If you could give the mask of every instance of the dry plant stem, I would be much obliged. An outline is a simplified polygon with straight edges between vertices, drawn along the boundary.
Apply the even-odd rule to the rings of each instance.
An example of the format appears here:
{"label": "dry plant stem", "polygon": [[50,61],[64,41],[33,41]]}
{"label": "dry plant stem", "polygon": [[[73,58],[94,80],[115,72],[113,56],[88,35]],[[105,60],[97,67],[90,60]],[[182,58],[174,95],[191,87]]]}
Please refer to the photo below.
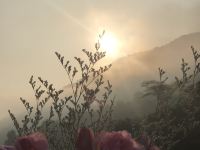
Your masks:
{"label": "dry plant stem", "polygon": [[[89,126],[96,131],[109,127],[110,122],[112,115],[113,104],[113,100],[110,100],[109,97],[112,91],[109,82],[105,89],[104,96],[98,98],[97,94],[100,90],[103,91],[102,86],[104,83],[103,79],[103,75],[111,66],[111,65],[100,67],[97,69],[94,68],[95,64],[100,60],[105,57],[105,52],[99,52],[100,44],[96,42],[95,47],[95,53],[91,52],[84,49],[83,51],[87,56],[89,64],[79,58],[75,57],[79,64],[80,70],[77,70],[76,67],[71,66],[68,61],[64,62],[64,56],[61,56],[57,51],[55,53],[60,62],[66,71],[72,91],[72,95],[64,97],[61,100],[60,95],[64,90],[56,90],[48,81],[44,80],[39,76],[38,79],[46,90],[42,90],[40,85],[37,89],[36,86],[36,81],[34,81],[32,76],[29,83],[30,83],[34,92],[36,99],[36,104],[34,117],[32,112],[33,108],[26,100],[22,100],[22,102],[26,108],[27,114],[22,122],[22,128],[20,125],[14,115],[9,111],[12,120],[20,136],[28,134],[42,129],[47,135],[50,142],[50,146],[52,150],[61,150],[65,149],[69,150],[74,149],[77,132],[79,128],[85,126],[85,127]],[[49,118],[45,120],[42,114],[43,108],[49,99],[53,100],[50,107],[50,113]],[[97,107],[95,111],[91,108],[91,103],[98,103],[99,107]],[[74,83],[75,77],[79,71],[81,72],[80,77],[77,78],[81,80]],[[45,127],[43,130],[41,122],[43,119]],[[93,119],[95,113],[98,114],[95,120]],[[90,119],[84,117],[89,113]],[[41,97],[42,95],[46,97],[42,101]],[[108,101],[112,102],[109,105]],[[47,96],[42,94],[47,94]],[[85,121],[90,121],[90,123]]]}

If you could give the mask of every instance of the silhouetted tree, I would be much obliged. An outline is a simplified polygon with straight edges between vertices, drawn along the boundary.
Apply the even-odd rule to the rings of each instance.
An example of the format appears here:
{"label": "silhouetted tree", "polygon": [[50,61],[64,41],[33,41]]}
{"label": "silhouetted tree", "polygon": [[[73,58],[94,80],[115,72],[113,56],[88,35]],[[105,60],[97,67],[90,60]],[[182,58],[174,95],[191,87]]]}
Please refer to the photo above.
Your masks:
{"label": "silhouetted tree", "polygon": [[148,81],[146,81],[142,83],[142,87],[146,88],[145,89],[145,93],[144,96],[147,96],[151,95],[155,97],[156,99],[156,111],[154,111],[158,114],[163,114],[167,112],[169,97],[170,99],[170,90],[171,90],[168,84],[166,84],[168,77],[163,78],[166,72],[163,69],[159,68],[158,67],[159,75],[159,81],[154,80]]}

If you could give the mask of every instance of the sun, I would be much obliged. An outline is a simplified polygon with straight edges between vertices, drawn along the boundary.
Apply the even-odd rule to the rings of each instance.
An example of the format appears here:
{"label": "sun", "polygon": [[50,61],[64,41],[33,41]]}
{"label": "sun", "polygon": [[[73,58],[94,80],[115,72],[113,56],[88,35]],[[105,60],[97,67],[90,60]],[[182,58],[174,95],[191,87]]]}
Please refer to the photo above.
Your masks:
{"label": "sun", "polygon": [[109,57],[113,57],[114,58],[118,56],[119,42],[117,38],[113,34],[109,33],[105,33],[100,40],[100,44],[102,49],[106,51],[106,52]]}

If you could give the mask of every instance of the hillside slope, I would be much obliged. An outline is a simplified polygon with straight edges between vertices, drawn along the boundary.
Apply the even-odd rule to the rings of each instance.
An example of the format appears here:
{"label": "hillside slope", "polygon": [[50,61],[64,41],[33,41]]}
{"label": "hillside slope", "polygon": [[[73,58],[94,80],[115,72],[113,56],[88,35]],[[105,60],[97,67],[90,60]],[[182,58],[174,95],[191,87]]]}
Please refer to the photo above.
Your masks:
{"label": "hillside slope", "polygon": [[180,69],[181,59],[183,58],[191,65],[193,65],[191,46],[193,46],[197,49],[200,49],[200,32],[196,33],[181,36],[173,41],[161,46],[148,51],[138,53],[124,57],[114,62],[112,67],[110,71],[105,74],[106,78],[111,80],[114,87],[114,92],[119,100],[129,100],[133,98],[134,93],[140,89],[142,81],[155,79],[158,79],[158,68],[160,67],[164,69],[169,77],[170,81],[174,80],[174,76],[180,75]]}

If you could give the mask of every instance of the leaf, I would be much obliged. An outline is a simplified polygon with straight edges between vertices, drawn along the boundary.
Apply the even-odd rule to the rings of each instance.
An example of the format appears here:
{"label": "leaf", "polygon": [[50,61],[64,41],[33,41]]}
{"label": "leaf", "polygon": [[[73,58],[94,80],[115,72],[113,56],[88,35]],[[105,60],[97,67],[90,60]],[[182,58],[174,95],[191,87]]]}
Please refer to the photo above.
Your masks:
{"label": "leaf", "polygon": [[95,45],[95,49],[98,51],[100,49],[100,45],[99,40]]}
{"label": "leaf", "polygon": [[63,66],[64,61],[64,57],[63,55],[60,59],[60,60]]}

